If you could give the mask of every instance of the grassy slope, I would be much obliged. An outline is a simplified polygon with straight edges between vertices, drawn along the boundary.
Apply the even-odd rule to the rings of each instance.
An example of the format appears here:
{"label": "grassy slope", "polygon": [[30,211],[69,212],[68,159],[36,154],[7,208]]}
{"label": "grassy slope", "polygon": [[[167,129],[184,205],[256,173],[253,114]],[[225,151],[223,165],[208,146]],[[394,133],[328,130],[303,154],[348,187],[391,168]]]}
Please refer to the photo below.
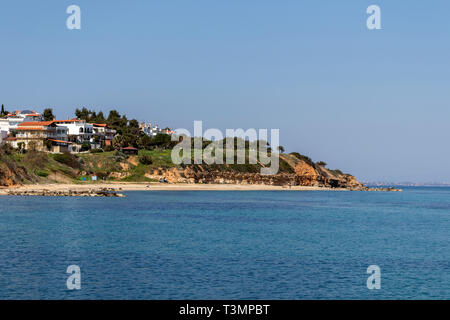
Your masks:
{"label": "grassy slope", "polygon": [[[57,161],[58,155],[40,153],[30,154],[12,154],[7,156],[3,155],[3,162],[7,162],[11,165],[23,168],[24,173],[17,183],[40,183],[57,182],[66,183],[70,182],[77,183],[81,183],[82,177],[88,178],[92,175],[97,175],[100,180],[104,179],[116,181],[139,182],[150,182],[155,180],[145,177],[146,173],[152,173],[160,168],[166,169],[176,167],[171,160],[171,150],[140,150],[139,156],[148,155],[152,158],[153,163],[149,165],[145,165],[139,162],[139,157],[135,156],[126,157],[115,152],[93,153],[80,154],[76,158],[76,165],[67,165]],[[258,164],[235,164],[231,165],[212,165],[208,166],[208,170],[215,171],[228,171],[246,173],[259,173],[261,166]],[[294,157],[289,155],[283,155],[280,159],[280,172],[285,173],[294,173],[293,166],[288,164],[290,157]],[[111,172],[122,174],[122,177],[113,178],[107,177]],[[193,170],[201,169],[194,165]],[[0,165],[2,161],[0,157]]]}
{"label": "grassy slope", "polygon": [[142,150],[139,152],[139,156],[147,155],[152,157],[153,163],[150,165],[144,165],[139,162],[139,158],[135,156],[131,156],[127,158],[115,156],[115,152],[109,152],[93,154],[83,154],[79,156],[83,161],[83,166],[82,170],[88,173],[95,174],[102,178],[111,172],[124,172],[129,174],[129,176],[119,180],[129,182],[148,182],[155,181],[144,176],[146,174],[161,167],[164,168],[174,167],[175,166],[171,161],[170,150],[157,151],[157,150],[152,151]]}

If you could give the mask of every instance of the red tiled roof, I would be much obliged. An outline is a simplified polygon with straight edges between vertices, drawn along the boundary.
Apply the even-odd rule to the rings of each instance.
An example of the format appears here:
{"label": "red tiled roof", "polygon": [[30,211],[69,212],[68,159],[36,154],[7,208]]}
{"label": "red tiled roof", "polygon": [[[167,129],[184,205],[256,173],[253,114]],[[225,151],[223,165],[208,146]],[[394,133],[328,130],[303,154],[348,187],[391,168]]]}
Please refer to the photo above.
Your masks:
{"label": "red tiled roof", "polygon": [[58,140],[52,139],[48,139],[49,141],[61,143],[71,144],[71,142],[67,141]]}
{"label": "red tiled roof", "polygon": [[122,150],[130,150],[137,151],[139,150],[133,147],[124,147],[126,148],[122,148]]}
{"label": "red tiled roof", "polygon": [[19,127],[34,126],[46,126],[50,125],[55,121],[43,121],[41,122],[37,121],[35,122],[24,122],[20,124],[19,123]]}
{"label": "red tiled roof", "polygon": [[6,137],[8,138],[4,138],[3,141],[15,141],[18,139],[14,137]]}
{"label": "red tiled roof", "polygon": [[22,131],[44,131],[44,128],[42,127],[19,127],[15,130]]}
{"label": "red tiled roof", "polygon": [[85,120],[78,120],[75,119],[71,120],[61,120],[43,121],[36,121],[24,122],[18,125],[21,126],[48,126],[54,123],[63,123],[78,122],[82,122]]}
{"label": "red tiled roof", "polygon": [[84,120],[72,119],[68,119],[70,120],[53,120],[53,122],[62,123],[78,122],[84,122]]}
{"label": "red tiled roof", "polygon": [[107,127],[107,124],[93,124],[94,126],[101,127]]}

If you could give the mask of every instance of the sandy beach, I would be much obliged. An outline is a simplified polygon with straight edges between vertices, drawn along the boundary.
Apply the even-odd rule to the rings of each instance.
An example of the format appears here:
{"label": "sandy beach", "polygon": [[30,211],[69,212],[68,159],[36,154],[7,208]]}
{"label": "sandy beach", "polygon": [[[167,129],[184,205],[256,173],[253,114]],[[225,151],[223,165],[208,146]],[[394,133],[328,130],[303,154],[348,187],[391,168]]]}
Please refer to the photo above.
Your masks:
{"label": "sandy beach", "polygon": [[112,183],[97,183],[75,184],[36,184],[5,188],[0,188],[0,195],[7,195],[9,191],[39,191],[46,190],[51,192],[54,191],[66,191],[70,190],[75,191],[82,191],[95,190],[105,188],[111,188],[117,191],[317,191],[321,190],[346,191],[346,189],[334,189],[319,187],[314,187],[296,186],[290,187],[263,185],[250,185],[228,184],[174,184],[152,183],[121,183],[116,182]]}

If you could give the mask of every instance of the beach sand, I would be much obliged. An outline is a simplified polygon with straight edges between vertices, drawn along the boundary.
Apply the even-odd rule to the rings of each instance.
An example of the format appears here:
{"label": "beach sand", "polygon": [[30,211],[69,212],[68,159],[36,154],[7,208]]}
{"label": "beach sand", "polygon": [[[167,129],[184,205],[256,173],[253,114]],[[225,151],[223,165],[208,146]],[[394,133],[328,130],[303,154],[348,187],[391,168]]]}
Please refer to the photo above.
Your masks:
{"label": "beach sand", "polygon": [[5,188],[0,188],[0,195],[6,195],[10,190],[19,191],[38,191],[47,190],[51,192],[54,191],[66,191],[70,190],[77,191],[82,191],[95,190],[105,188],[111,188],[117,191],[316,191],[321,190],[346,191],[346,189],[334,189],[319,187],[315,187],[295,186],[291,187],[281,186],[259,185],[222,184],[174,184],[152,183],[124,183],[114,182],[112,183],[102,183],[68,184],[36,184]]}

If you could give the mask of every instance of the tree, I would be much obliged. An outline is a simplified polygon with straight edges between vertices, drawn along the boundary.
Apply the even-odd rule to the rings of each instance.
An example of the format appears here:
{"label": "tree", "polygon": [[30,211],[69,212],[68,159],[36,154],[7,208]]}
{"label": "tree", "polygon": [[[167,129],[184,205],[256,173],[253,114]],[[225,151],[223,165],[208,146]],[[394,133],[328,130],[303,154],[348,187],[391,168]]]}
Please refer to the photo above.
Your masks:
{"label": "tree", "polygon": [[19,152],[22,153],[22,152],[25,148],[25,144],[23,142],[19,142],[17,145]]}
{"label": "tree", "polygon": [[99,144],[101,140],[100,137],[101,136],[95,135],[94,135],[93,139],[96,144]]}
{"label": "tree", "polygon": [[166,134],[157,134],[156,136],[151,139],[151,145],[163,149],[171,146],[172,142],[171,140],[171,136]]}
{"label": "tree", "polygon": [[106,120],[102,111],[100,111],[97,116],[95,120],[95,123],[102,124],[106,123]]}
{"label": "tree", "polygon": [[122,117],[119,112],[115,110],[111,110],[106,121],[106,122],[112,129],[116,130],[119,135],[122,135],[124,132],[128,122],[125,116]]}
{"label": "tree", "polygon": [[85,107],[84,106],[81,110],[77,108],[75,111],[75,116],[80,120],[84,120],[89,123],[105,124],[107,122],[102,111],[100,111],[97,115],[97,112],[90,110]]}
{"label": "tree", "polygon": [[109,113],[107,120],[107,124],[111,126],[115,126],[120,125],[120,122],[121,116],[119,112],[115,110],[111,110]]}
{"label": "tree", "polygon": [[75,112],[76,117],[80,120],[84,120],[88,122],[90,119],[90,115],[92,112],[85,107],[84,107],[80,110],[77,108]]}
{"label": "tree", "polygon": [[151,156],[147,155],[143,155],[139,157],[139,162],[144,165],[149,165],[153,164],[153,160],[152,160]]}
{"label": "tree", "polygon": [[324,167],[327,166],[327,162],[326,164],[324,161],[321,161],[317,162],[317,165]]}
{"label": "tree", "polygon": [[7,111],[6,113],[3,103],[1,106],[0,117],[3,117],[7,115]]}
{"label": "tree", "polygon": [[118,135],[114,137],[113,141],[113,145],[116,150],[118,150],[123,147],[124,147],[124,141],[123,136],[119,135]]}
{"label": "tree", "polygon": [[37,151],[38,145],[36,141],[30,141],[28,144],[28,150],[33,151]]}
{"label": "tree", "polygon": [[45,140],[44,144],[48,151],[50,151],[52,148],[52,142],[48,140]]}
{"label": "tree", "polygon": [[139,129],[139,122],[135,119],[133,119],[129,121],[129,127],[131,128],[135,128]]}
{"label": "tree", "polygon": [[44,121],[51,121],[55,119],[54,115],[53,114],[53,109],[51,108],[46,108],[43,112],[43,117]]}
{"label": "tree", "polygon": [[91,147],[90,143],[86,142],[83,142],[81,148],[82,153],[84,151],[88,151],[92,148]]}
{"label": "tree", "polygon": [[285,152],[285,148],[283,146],[279,146],[278,149],[278,150],[280,153],[284,153]]}
{"label": "tree", "polygon": [[138,141],[138,148],[141,149],[145,149],[149,150],[151,146],[152,140],[148,135],[144,134]]}

